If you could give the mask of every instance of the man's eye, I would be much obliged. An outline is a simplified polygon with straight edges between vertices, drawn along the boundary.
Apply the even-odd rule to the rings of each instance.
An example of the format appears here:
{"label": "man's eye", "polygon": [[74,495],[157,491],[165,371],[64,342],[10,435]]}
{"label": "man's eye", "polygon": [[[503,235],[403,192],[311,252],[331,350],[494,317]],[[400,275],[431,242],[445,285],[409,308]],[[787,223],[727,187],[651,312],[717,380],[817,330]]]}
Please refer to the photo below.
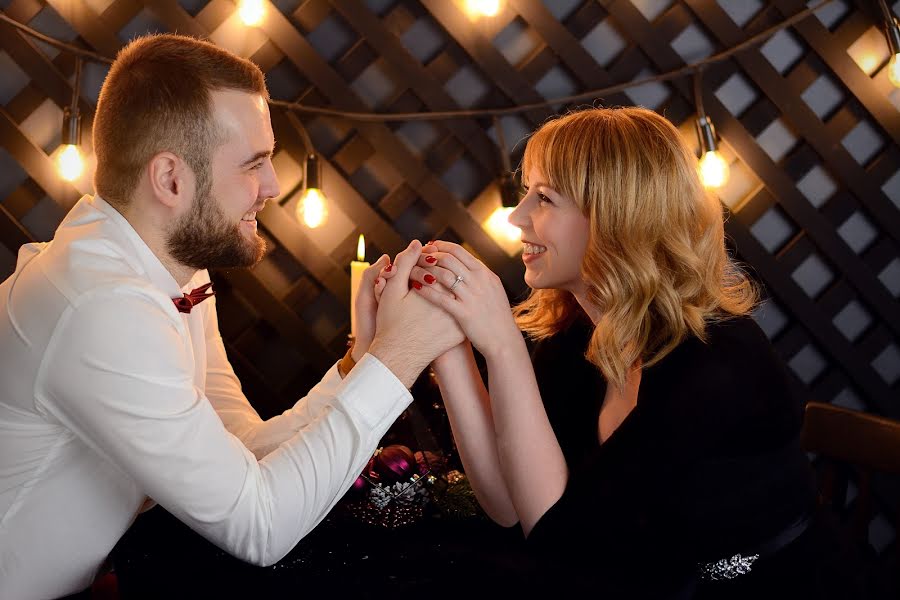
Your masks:
{"label": "man's eye", "polygon": [[263,163],[261,162],[255,164],[250,167],[252,170],[256,170],[260,169],[263,165]]}

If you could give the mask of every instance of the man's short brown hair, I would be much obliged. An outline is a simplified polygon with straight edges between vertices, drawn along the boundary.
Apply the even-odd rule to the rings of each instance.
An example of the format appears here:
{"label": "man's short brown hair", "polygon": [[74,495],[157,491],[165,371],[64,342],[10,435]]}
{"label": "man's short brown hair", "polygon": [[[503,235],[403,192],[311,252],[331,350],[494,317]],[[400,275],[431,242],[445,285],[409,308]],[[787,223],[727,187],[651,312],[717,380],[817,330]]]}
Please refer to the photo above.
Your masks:
{"label": "man's short brown hair", "polygon": [[211,91],[231,89],[260,94],[268,100],[264,76],[256,65],[208,42],[180,35],[163,34],[137,38],[119,52],[105,80],[101,90],[93,124],[93,146],[98,161],[94,181],[96,192],[112,204],[121,208],[129,202],[146,165],[153,155],[168,150],[183,159],[195,173],[198,191],[209,184],[209,165],[213,151],[220,140],[211,111]]}

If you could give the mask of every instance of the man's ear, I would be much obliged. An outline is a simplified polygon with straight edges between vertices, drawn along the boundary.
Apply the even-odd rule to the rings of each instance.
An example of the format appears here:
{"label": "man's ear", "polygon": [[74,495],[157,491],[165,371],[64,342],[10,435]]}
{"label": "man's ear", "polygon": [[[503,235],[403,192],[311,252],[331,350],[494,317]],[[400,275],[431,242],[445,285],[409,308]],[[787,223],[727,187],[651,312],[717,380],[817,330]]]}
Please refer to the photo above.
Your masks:
{"label": "man's ear", "polygon": [[173,153],[164,151],[153,156],[150,160],[148,166],[149,182],[155,198],[160,202],[168,207],[175,208],[191,200],[193,185],[193,173],[182,159]]}

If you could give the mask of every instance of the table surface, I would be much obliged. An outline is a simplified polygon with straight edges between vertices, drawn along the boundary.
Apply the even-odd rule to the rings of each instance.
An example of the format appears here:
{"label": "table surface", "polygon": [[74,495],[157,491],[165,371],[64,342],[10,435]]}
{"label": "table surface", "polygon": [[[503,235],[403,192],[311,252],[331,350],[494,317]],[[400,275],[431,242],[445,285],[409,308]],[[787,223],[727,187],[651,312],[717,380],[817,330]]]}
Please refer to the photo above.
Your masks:
{"label": "table surface", "polygon": [[170,598],[191,596],[293,598],[309,592],[323,592],[356,598],[388,598],[419,591],[429,598],[456,598],[492,592],[510,593],[517,589],[534,591],[535,561],[526,550],[519,527],[506,529],[482,518],[448,519],[429,513],[416,523],[392,529],[360,522],[339,506],[278,563],[270,567],[256,567],[235,559],[190,530],[159,506],[141,515],[112,553],[122,598]]}

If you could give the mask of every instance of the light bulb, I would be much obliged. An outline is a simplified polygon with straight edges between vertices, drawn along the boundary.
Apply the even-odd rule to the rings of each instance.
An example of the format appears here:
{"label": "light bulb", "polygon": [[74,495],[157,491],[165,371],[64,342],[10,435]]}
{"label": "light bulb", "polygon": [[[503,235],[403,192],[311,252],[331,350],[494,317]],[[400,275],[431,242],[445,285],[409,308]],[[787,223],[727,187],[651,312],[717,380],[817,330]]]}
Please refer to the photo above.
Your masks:
{"label": "light bulb", "polygon": [[473,14],[490,17],[496,16],[499,12],[500,8],[500,0],[467,0],[466,5],[468,11]]}
{"label": "light bulb", "polygon": [[730,169],[728,164],[718,151],[707,151],[701,158],[699,162],[699,172],[701,181],[706,188],[718,188],[723,186],[727,183],[730,173]]}
{"label": "light bulb", "polygon": [[521,229],[513,225],[509,221],[509,217],[514,208],[501,206],[496,209],[486,221],[486,225],[490,233],[495,237],[500,237],[508,239],[510,241],[518,241],[521,236]]}
{"label": "light bulb", "polygon": [[309,228],[313,229],[319,227],[326,221],[328,213],[326,198],[320,189],[316,188],[307,188],[304,192],[296,208],[296,213],[298,220],[304,222]]}
{"label": "light bulb", "polygon": [[265,9],[264,0],[240,0],[238,7],[238,14],[243,23],[248,26],[256,26],[261,23],[265,15]]}
{"label": "light bulb", "polygon": [[75,181],[82,175],[84,168],[84,162],[77,145],[67,144],[58,156],[57,163],[60,176],[67,181]]}
{"label": "light bulb", "polygon": [[900,87],[900,54],[894,54],[888,63],[888,80],[896,87]]}

